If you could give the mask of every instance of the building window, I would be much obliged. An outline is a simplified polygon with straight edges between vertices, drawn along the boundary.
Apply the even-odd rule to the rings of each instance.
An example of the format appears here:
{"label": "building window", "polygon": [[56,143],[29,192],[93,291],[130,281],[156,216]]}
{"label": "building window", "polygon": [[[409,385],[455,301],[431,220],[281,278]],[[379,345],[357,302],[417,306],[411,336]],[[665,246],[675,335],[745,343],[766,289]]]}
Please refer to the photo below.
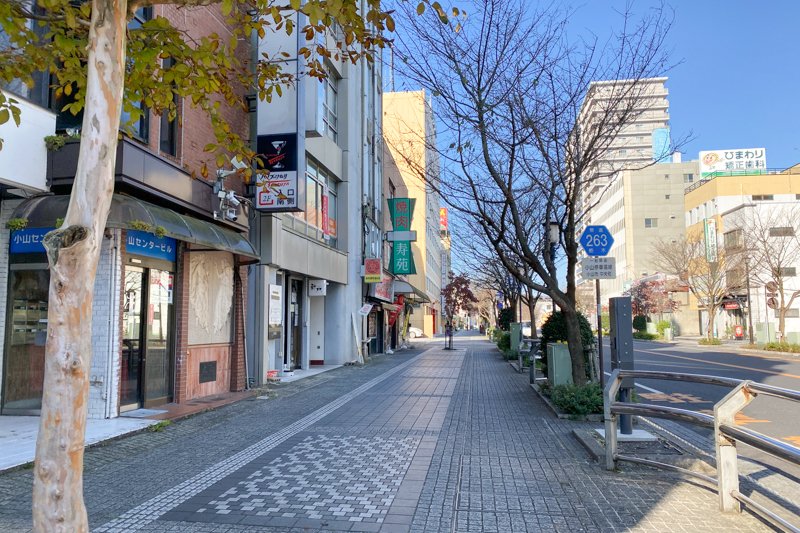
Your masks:
{"label": "building window", "polygon": [[769,235],[772,237],[791,237],[795,236],[795,231],[793,227],[771,227],[769,230]]}
{"label": "building window", "polygon": [[[176,107],[176,116],[170,121],[168,110],[164,110],[160,118],[160,152],[173,156],[177,156],[177,143],[178,121],[177,112],[178,98],[176,94],[173,94],[173,101]],[[166,58],[163,63],[163,67],[165,70],[174,66],[175,62],[174,58]]]}
{"label": "building window", "polygon": [[694,179],[694,177],[693,173],[685,173],[684,176],[684,183],[693,183]]}
{"label": "building window", "polygon": [[796,194],[795,197],[796,200],[800,200],[800,194]]}
{"label": "building window", "polygon": [[307,224],[307,235],[326,242],[335,247],[337,234],[337,193],[338,181],[320,167],[315,161],[308,158],[306,172],[306,201],[305,212],[295,214],[299,218],[303,218]]}
{"label": "building window", "polygon": [[325,85],[325,91],[323,105],[323,127],[324,133],[330,137],[335,142],[337,142],[338,136],[337,114],[338,110],[337,102],[338,96],[338,86],[339,80],[334,71],[329,66],[326,68],[327,74],[323,82]]}
{"label": "building window", "polygon": [[742,245],[742,229],[736,229],[731,231],[725,232],[723,236],[724,242],[724,248],[727,250],[734,250],[739,249]]}
{"label": "building window", "polygon": [[664,177],[665,180],[669,180],[670,179],[670,175],[669,174],[665,174]]}
{"label": "building window", "polygon": [[670,195],[668,194],[666,195],[665,196],[665,200],[669,200],[670,199]]}
{"label": "building window", "polygon": [[657,228],[658,226],[658,219],[656,218],[645,218],[644,223],[645,221],[645,228]]}
{"label": "building window", "polygon": [[775,277],[785,278],[788,277],[796,277],[796,267],[781,267],[777,269],[776,268],[774,273]]}
{"label": "building window", "polygon": [[770,201],[774,200],[774,195],[770,194],[766,195],[752,195],[752,201]]}
{"label": "building window", "polygon": [[785,310],[785,318],[800,318],[800,309],[794,308],[790,308]]}

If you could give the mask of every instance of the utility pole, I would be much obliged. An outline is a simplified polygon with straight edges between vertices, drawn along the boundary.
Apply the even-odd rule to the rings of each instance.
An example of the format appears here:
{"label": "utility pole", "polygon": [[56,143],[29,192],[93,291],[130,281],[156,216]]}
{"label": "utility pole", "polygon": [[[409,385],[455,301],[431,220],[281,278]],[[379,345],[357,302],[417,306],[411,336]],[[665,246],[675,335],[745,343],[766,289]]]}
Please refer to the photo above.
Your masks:
{"label": "utility pole", "polygon": [[749,261],[749,256],[745,258],[746,276],[747,299],[748,303],[748,322],[749,340],[751,345],[755,344],[754,343],[754,338],[752,316],[753,312],[751,296],[750,274]]}

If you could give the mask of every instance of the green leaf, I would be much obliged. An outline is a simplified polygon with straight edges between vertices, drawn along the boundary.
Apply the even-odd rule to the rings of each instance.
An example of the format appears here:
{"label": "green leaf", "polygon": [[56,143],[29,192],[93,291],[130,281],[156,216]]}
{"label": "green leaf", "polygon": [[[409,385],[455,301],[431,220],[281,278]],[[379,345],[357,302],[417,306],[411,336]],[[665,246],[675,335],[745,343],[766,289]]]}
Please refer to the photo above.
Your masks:
{"label": "green leaf", "polygon": [[5,123],[9,120],[10,116],[8,109],[0,109],[0,124],[4,124]]}
{"label": "green leaf", "polygon": [[223,15],[227,17],[231,14],[233,7],[233,0],[222,0],[221,5],[221,10]]}
{"label": "green leaf", "polygon": [[426,8],[424,2],[420,2],[417,7],[416,10],[416,11],[418,15],[422,15],[425,11]]}

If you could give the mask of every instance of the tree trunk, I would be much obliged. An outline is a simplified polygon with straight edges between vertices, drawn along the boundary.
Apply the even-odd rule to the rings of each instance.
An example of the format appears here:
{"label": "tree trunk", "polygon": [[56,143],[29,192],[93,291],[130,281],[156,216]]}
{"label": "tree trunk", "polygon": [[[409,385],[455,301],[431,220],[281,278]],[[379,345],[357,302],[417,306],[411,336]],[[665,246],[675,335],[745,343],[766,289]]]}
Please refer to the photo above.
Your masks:
{"label": "tree trunk", "polygon": [[534,299],[529,296],[528,302],[530,315],[531,329],[531,337],[536,340],[538,337],[536,325],[535,308],[538,298]]}
{"label": "tree trunk", "polygon": [[584,348],[580,332],[580,326],[577,311],[566,308],[562,308],[567,328],[567,338],[571,361],[573,382],[578,385],[582,385],[586,383],[586,373],[584,361]]}
{"label": "tree trunk", "polygon": [[86,99],[78,165],[68,210],[62,227],[48,234],[44,240],[51,272],[44,384],[39,434],[37,439],[33,494],[33,529],[38,532],[87,532],[88,528],[82,484],[84,441],[91,361],[92,315],[93,290],[101,243],[113,193],[113,180],[123,89],[127,0],[93,0],[88,52]]}
{"label": "tree trunk", "polygon": [[716,317],[716,306],[709,306],[709,315],[707,323],[707,338],[709,341],[713,338],[714,325]]}

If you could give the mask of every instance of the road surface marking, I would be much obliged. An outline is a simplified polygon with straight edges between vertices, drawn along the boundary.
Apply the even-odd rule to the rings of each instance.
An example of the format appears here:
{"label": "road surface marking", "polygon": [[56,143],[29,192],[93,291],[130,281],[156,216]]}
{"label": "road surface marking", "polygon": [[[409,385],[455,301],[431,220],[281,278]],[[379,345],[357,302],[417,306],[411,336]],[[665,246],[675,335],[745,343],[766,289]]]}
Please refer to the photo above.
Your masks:
{"label": "road surface marking", "polygon": [[800,379],[800,375],[778,372],[770,370],[759,369],[726,363],[717,362],[713,361],[669,354],[662,352],[656,352],[649,350],[638,349],[639,352],[648,353],[660,356],[682,359],[696,362],[728,367],[755,372],[768,374],[796,379]]}
{"label": "road surface marking", "polygon": [[641,393],[640,396],[651,401],[661,401],[669,403],[713,403],[713,402],[691,394],[681,393],[664,394],[648,393]]}
{"label": "road surface marking", "polygon": [[769,423],[769,420],[761,419],[756,419],[744,414],[740,412],[735,415],[735,421],[736,425],[744,426],[753,423]]}
{"label": "road surface marking", "polygon": [[[635,382],[635,386],[639,387],[650,392],[658,394],[667,394],[663,392],[640,384]],[[609,376],[612,374],[608,372],[603,373]]]}

